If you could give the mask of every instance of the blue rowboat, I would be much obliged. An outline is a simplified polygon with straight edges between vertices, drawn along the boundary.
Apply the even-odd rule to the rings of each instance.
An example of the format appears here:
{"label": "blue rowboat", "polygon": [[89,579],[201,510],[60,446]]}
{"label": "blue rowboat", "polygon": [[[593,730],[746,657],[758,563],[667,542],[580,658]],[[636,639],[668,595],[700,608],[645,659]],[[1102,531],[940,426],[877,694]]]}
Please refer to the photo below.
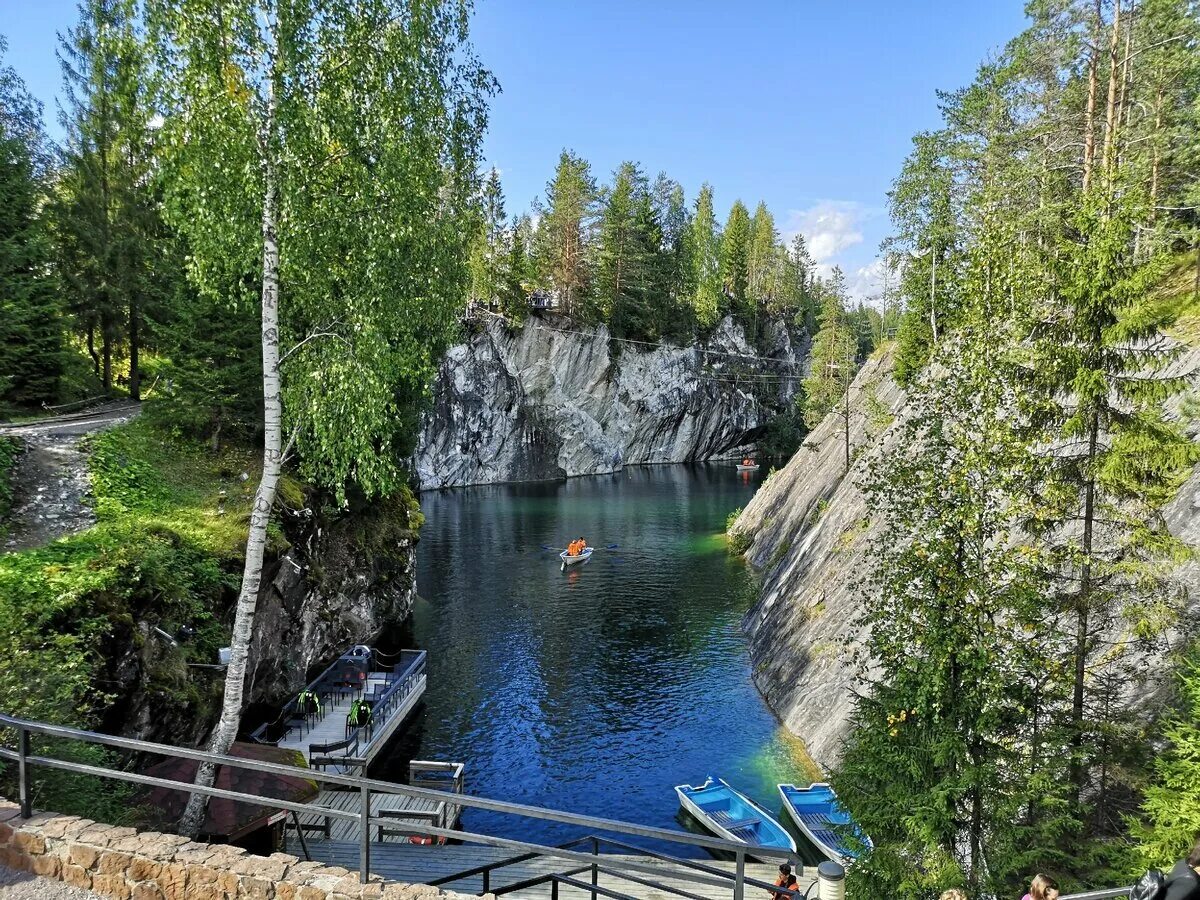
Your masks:
{"label": "blue rowboat", "polygon": [[830,859],[847,866],[858,856],[857,848],[862,844],[869,848],[873,846],[869,837],[862,832],[838,802],[836,794],[828,783],[814,783],[806,788],[800,788],[792,784],[780,784],[778,788],[785,808],[795,823],[820,851]]}
{"label": "blue rowboat", "polygon": [[750,845],[796,852],[795,840],[777,821],[760,806],[728,785],[724,780],[710,776],[702,786],[679,785],[675,789],[682,807],[712,832],[728,840]]}
{"label": "blue rowboat", "polygon": [[563,568],[573,565],[585,562],[591,558],[594,548],[590,547],[573,556],[569,555],[567,551],[563,550],[559,555]]}

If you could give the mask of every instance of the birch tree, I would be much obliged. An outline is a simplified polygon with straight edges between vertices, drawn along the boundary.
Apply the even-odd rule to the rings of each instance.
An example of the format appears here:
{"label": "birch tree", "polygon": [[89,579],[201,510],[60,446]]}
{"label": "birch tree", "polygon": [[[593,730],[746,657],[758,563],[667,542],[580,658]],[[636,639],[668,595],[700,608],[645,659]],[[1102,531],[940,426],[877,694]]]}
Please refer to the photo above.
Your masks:
{"label": "birch tree", "polygon": [[[226,753],[239,731],[250,642],[277,486],[284,462],[294,454],[302,473],[343,500],[351,488],[369,497],[386,494],[401,484],[403,451],[463,293],[471,198],[477,191],[477,161],[492,77],[479,65],[466,38],[470,4],[457,0],[343,0],[335,3],[228,0],[215,5],[204,0],[156,1],[150,11],[164,86],[164,176],[168,211],[193,248],[189,273],[201,290],[249,312],[257,295],[262,334],[263,466],[251,516],[220,717],[208,743],[210,752]],[[193,794],[179,826],[182,834],[197,835],[205,816],[206,798]],[[200,766],[196,784],[212,785],[214,767]]]}

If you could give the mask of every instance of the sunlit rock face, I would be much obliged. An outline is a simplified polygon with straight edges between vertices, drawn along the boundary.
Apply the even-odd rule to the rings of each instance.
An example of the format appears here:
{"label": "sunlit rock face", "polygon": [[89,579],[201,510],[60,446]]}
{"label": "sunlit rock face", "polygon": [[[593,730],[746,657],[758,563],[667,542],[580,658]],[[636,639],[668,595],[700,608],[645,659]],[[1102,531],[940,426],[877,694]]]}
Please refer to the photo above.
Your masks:
{"label": "sunlit rock face", "polygon": [[[848,476],[845,472],[842,419],[829,415],[783,469],[768,478],[733,526],[749,543],[746,559],[761,577],[760,598],[744,619],[757,686],[787,728],[803,740],[815,763],[828,770],[838,763],[854,702],[857,676],[868,662],[862,658],[863,635],[853,626],[868,599],[861,587],[868,572],[870,550],[880,542],[880,526],[859,486],[873,460],[892,450],[897,430],[910,413],[905,393],[892,378],[892,356],[887,353],[867,362],[852,386],[850,399],[853,460]],[[1199,466],[1162,511],[1169,530],[1195,552],[1172,572],[1175,582],[1187,595],[1178,624],[1149,646],[1131,648],[1146,677],[1133,686],[1125,699],[1129,704],[1153,703],[1170,688],[1168,652],[1200,634],[1200,488]],[[1194,441],[1200,439],[1200,418],[1194,413],[1200,400],[1200,382],[1193,378],[1189,386],[1166,404],[1168,413]],[[1200,348],[1190,348],[1172,363],[1168,374],[1183,375],[1200,371]]]}
{"label": "sunlit rock face", "polygon": [[[785,406],[798,388],[809,346],[808,336],[773,322],[767,326],[766,352],[754,348],[730,318],[723,321],[708,340],[696,346],[647,348],[611,341],[606,327],[586,329],[534,318],[517,330],[496,319],[483,324],[467,343],[450,348],[442,364],[431,410],[424,415],[413,467],[422,489],[475,484],[546,479],[611,472],[630,464],[696,461],[732,453],[757,438],[773,413]],[[738,359],[765,354],[769,361]],[[746,377],[766,373],[788,377]]]}
{"label": "sunlit rock face", "polygon": [[770,705],[791,732],[802,738],[816,764],[827,769],[836,762],[852,706],[857,655],[862,637],[854,626],[860,607],[859,583],[865,572],[867,554],[879,532],[858,483],[871,461],[887,450],[905,411],[905,395],[892,378],[892,358],[889,354],[867,361],[850,388],[852,465],[846,475],[843,418],[830,414],[810,435],[785,467],[771,476],[755,495],[733,527],[751,541],[746,559],[761,577],[760,599],[743,621],[750,642],[754,681]]}

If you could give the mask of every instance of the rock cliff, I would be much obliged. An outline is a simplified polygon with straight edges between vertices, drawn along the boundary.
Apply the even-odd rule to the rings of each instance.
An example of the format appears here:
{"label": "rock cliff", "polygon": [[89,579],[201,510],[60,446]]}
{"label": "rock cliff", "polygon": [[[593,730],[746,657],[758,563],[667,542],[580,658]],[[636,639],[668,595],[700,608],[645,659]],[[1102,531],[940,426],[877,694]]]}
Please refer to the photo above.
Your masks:
{"label": "rock cliff", "polygon": [[850,390],[852,464],[848,475],[845,470],[842,418],[829,415],[808,437],[786,466],[769,477],[737,520],[732,530],[750,542],[746,559],[761,576],[761,598],[745,617],[744,626],[749,639],[754,679],[764,697],[790,731],[803,739],[813,760],[824,769],[835,763],[853,698],[854,657],[859,638],[853,626],[859,607],[857,584],[876,531],[866,501],[856,483],[871,459],[887,449],[899,416],[903,414],[905,395],[891,378],[892,356],[888,354],[869,359],[854,381]]}
{"label": "rock cliff", "polygon": [[[857,484],[872,459],[887,452],[907,411],[905,394],[892,379],[892,357],[889,353],[868,361],[851,387],[851,433],[854,459],[849,476],[844,471],[841,418],[830,415],[812,432],[785,468],[773,474],[754,496],[732,528],[748,546],[747,560],[761,577],[761,597],[743,621],[750,644],[755,683],[787,728],[804,741],[813,760],[825,770],[836,764],[852,709],[861,637],[853,625],[864,601],[858,588],[866,572],[867,554],[878,539],[878,527]],[[1200,468],[1195,470],[1163,512],[1170,530],[1200,553]],[[1172,644],[1187,630],[1195,634],[1200,603],[1200,555],[1180,566],[1174,575],[1189,593],[1189,610],[1164,646]],[[1168,403],[1168,410],[1194,439],[1200,438],[1200,421],[1194,411],[1200,400],[1200,385],[1194,385]],[[1192,348],[1172,365],[1173,374],[1200,372],[1200,348]]]}
{"label": "rock cliff", "polygon": [[534,318],[516,330],[497,318],[484,322],[467,342],[450,349],[441,365],[432,408],[424,417],[413,465],[421,488],[556,478],[615,471],[625,464],[680,462],[705,459],[733,451],[757,438],[773,412],[790,400],[798,385],[809,344],[807,334],[794,334],[777,322],[769,326],[765,362],[738,358],[760,355],[730,318],[723,321],[708,341],[694,347],[657,347],[647,350],[628,344],[613,344],[604,325],[586,332]]}
{"label": "rock cliff", "polygon": [[[280,704],[291,698],[306,682],[306,674],[357,643],[372,643],[384,629],[404,621],[415,602],[415,547],[420,513],[411,498],[398,498],[329,517],[305,509],[285,514],[284,527],[288,545],[268,561],[257,609],[247,688],[248,713],[244,721],[247,728],[274,717]],[[116,698],[104,717],[104,730],[151,740],[200,743],[213,723],[220,704],[223,670],[189,667],[183,653],[151,635],[152,613],[136,617],[112,641],[124,651],[107,658],[106,678]],[[239,572],[230,572],[223,622],[231,624]]]}

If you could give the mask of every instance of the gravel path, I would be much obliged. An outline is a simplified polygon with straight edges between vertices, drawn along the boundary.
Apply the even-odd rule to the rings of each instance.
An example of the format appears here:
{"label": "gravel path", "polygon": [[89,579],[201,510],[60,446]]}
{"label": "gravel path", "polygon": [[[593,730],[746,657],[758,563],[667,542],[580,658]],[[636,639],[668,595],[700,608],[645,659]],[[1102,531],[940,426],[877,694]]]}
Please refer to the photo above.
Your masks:
{"label": "gravel path", "polygon": [[17,460],[12,479],[15,490],[13,507],[8,519],[9,533],[7,539],[0,541],[0,552],[24,550],[44,545],[58,538],[84,530],[94,524],[95,518],[90,502],[90,486],[87,455],[78,445],[83,437],[129,420],[141,412],[137,404],[120,401],[86,413],[61,416],[20,425],[0,425],[0,434],[18,437],[24,444],[24,451]]}
{"label": "gravel path", "polygon": [[100,896],[90,891],[70,886],[59,881],[42,878],[0,866],[0,900],[104,900]]}

